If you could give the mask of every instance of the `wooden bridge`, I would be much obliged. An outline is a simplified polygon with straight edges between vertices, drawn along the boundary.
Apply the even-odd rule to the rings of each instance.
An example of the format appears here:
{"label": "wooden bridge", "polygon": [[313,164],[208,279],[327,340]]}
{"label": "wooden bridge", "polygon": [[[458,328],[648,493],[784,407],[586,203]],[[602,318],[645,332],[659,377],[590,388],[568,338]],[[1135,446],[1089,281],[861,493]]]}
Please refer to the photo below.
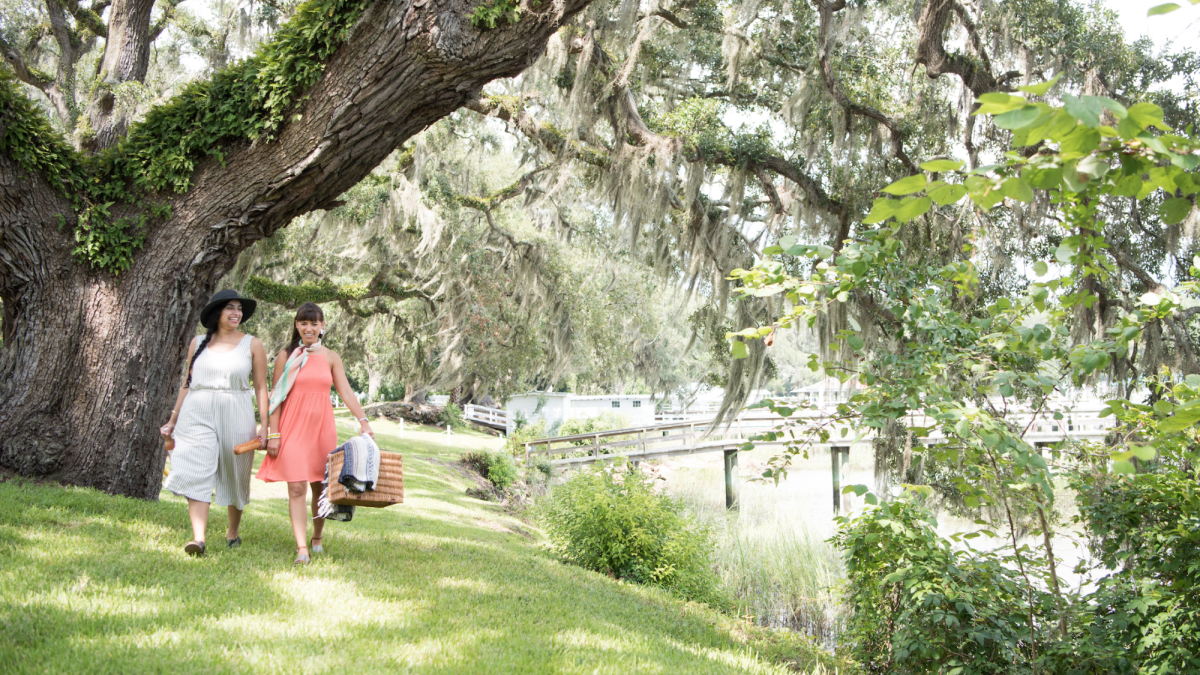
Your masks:
{"label": "wooden bridge", "polygon": [[505,432],[507,428],[507,414],[504,409],[494,408],[472,404],[468,404],[463,407],[463,419],[472,422]]}
{"label": "wooden bridge", "polygon": [[[686,419],[648,426],[538,439],[524,443],[526,464],[532,464],[539,456],[547,456],[550,466],[569,468],[603,461],[624,460],[632,462],[674,456],[721,452],[724,459],[726,503],[728,509],[738,508],[738,453],[748,441],[747,437],[776,428],[783,422],[783,417],[744,412],[729,423],[715,426],[712,418],[700,420]],[[1053,411],[1027,412],[1010,415],[1012,421],[1028,429],[1025,435],[1026,440],[1037,447],[1044,447],[1068,440],[1102,441],[1112,425],[1112,418],[1099,418],[1102,405],[1087,405],[1067,412],[1056,421]],[[834,514],[842,509],[841,478],[849,461],[850,444],[830,445]],[[826,415],[818,410],[807,410],[794,415],[791,419],[825,420]],[[945,442],[944,436],[938,431],[920,440],[925,446]],[[786,445],[786,440],[754,441],[755,447]],[[917,419],[912,424],[932,424],[927,420]],[[835,427],[831,436],[836,436],[841,429]]]}

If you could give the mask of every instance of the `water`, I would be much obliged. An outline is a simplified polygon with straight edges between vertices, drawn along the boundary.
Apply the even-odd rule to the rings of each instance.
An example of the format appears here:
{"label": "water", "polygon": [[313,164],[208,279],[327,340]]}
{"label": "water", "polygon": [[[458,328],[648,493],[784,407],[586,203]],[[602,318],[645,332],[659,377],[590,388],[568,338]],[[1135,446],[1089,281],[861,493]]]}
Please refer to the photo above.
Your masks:
{"label": "water", "polygon": [[[809,458],[797,457],[780,484],[761,478],[769,460],[778,449],[760,447],[739,457],[740,509],[736,512],[726,512],[723,465],[720,453],[669,458],[657,466],[644,467],[662,478],[666,492],[684,501],[695,516],[715,530],[719,542],[717,565],[727,586],[743,599],[748,613],[754,614],[760,624],[787,627],[809,635],[832,647],[844,611],[839,602],[839,585],[844,578],[840,555],[826,540],[836,534],[830,452],[822,447],[811,450]],[[1071,569],[1087,556],[1078,532],[1065,531],[1052,539],[1062,585],[1078,588],[1085,583]],[[874,456],[869,444],[852,447],[849,464],[844,468],[840,486],[863,485],[874,490]],[[940,513],[937,531],[942,537],[981,529],[971,521]],[[987,551],[1012,544],[999,530],[999,538],[980,537],[970,540],[970,546]],[[842,515],[851,515],[864,506],[863,498],[844,494]],[[1018,540],[1040,551],[1042,541],[1026,537]],[[1073,504],[1073,495],[1061,490],[1059,504]]]}

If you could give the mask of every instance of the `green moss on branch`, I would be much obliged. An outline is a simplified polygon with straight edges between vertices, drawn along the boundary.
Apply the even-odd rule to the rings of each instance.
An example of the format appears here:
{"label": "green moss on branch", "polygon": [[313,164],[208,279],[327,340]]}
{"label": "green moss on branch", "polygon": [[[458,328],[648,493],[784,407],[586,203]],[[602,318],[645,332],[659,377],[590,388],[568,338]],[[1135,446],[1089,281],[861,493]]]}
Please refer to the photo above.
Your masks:
{"label": "green moss on branch", "polygon": [[223,162],[228,145],[238,141],[271,140],[285,122],[288,111],[321,76],[327,61],[343,43],[371,0],[309,0],[298,7],[295,14],[257,54],[215,74],[211,80],[192,83],[171,101],[150,111],[143,121],[132,126],[127,137],[116,146],[86,159],[67,146],[6,72],[0,74],[0,151],[6,152],[27,172],[40,174],[69,197],[78,215],[76,233],[81,245],[74,250],[79,261],[115,273],[127,269],[144,242],[150,219],[141,215],[112,222],[107,213],[116,205],[132,205],[144,211],[154,208],[142,201],[147,192],[188,191],[197,166],[209,156]]}

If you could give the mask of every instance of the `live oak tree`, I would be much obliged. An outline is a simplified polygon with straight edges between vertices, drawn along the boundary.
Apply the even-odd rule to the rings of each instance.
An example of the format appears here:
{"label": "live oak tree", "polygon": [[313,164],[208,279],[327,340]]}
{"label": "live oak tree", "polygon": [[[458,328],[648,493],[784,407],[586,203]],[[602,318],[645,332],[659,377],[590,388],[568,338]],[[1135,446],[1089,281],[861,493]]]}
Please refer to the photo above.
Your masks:
{"label": "live oak tree", "polygon": [[[95,87],[85,105],[91,132],[78,153],[59,138],[5,69],[0,94],[0,294],[3,303],[3,352],[0,359],[0,465],[18,472],[150,499],[158,494],[164,457],[155,429],[168,416],[185,348],[204,302],[241,251],[309,210],[328,207],[406,139],[473,98],[488,81],[517,74],[539,54],[549,36],[586,4],[577,0],[523,8],[520,21],[485,30],[471,24],[474,5],[460,0],[379,1],[317,0],[303,5],[259,53],[193,85],[134,125],[114,114],[108,100],[112,88],[144,76],[152,37],[152,1],[118,0],[107,10],[108,22],[87,29],[106,38],[100,62],[104,85]],[[90,22],[102,12],[81,7],[78,12]]]}
{"label": "live oak tree", "polygon": [[[856,237],[878,189],[916,171],[918,159],[961,153],[972,168],[1007,150],[1007,132],[971,115],[974,97],[1063,75],[1050,95],[1100,94],[1128,103],[1150,96],[1179,129],[1196,115],[1188,100],[1153,88],[1177,74],[1190,82],[1196,57],[1188,51],[1153,58],[1146,43],[1128,44],[1105,13],[1043,0],[972,4],[949,0],[911,3],[649,1],[543,4],[518,8],[508,3],[370,6],[329,0],[302,9],[258,56],[216,73],[130,127],[125,140],[80,160],[39,125],[20,94],[6,85],[3,106],[4,239],[0,242],[6,319],[1,464],[17,470],[139,495],[153,495],[160,456],[153,434],[199,304],[241,251],[306,211],[327,208],[404,140],[456,107],[499,119],[521,137],[530,162],[512,181],[524,203],[593,209],[605,214],[622,247],[711,303],[710,318],[742,326],[767,322],[783,308],[767,298],[730,299],[727,275],[785,236],[839,250]],[[989,217],[994,228],[981,269],[981,298],[992,298],[1020,279],[1013,259],[1060,243],[1038,205],[1004,207]],[[1157,285],[1155,261],[1176,253],[1184,261],[1193,242],[1150,216],[1156,203],[1112,212],[1106,222],[1123,244],[1120,284]],[[907,265],[947,264],[961,258],[969,221],[941,209],[910,231]],[[826,349],[850,320],[887,326],[875,297],[864,291],[817,322],[816,333]],[[731,406],[758,381],[768,350],[752,343],[748,359],[733,360]],[[73,138],[107,138],[120,121],[102,118]],[[479,93],[484,82],[530,65],[523,77]],[[88,35],[72,7],[64,19],[86,41]],[[1159,339],[1155,352],[1175,359],[1169,342]],[[571,220],[547,221],[565,232]]]}

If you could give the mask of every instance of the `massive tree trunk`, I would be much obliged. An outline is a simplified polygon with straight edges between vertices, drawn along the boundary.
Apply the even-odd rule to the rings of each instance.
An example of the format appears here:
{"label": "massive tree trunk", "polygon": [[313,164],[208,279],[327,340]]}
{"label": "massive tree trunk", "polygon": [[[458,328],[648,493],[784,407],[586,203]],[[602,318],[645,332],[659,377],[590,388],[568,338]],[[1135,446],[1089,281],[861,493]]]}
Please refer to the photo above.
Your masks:
{"label": "massive tree trunk", "polygon": [[[404,141],[473,98],[487,81],[517,74],[534,61],[555,29],[586,5],[588,0],[541,4],[538,13],[526,10],[518,24],[481,32],[467,21],[476,3],[465,0],[380,0],[367,9],[350,38],[330,59],[322,77],[291,112],[274,142],[239,143],[227,148],[224,164],[209,160],[200,165],[186,194],[157,194],[152,201],[171,205],[171,219],[151,229],[131,268],[118,276],[84,267],[72,259],[74,211],[55,186],[22,170],[12,158],[0,152],[0,296],[4,303],[3,349],[0,353],[0,465],[16,472],[143,498],[159,494],[164,456],[156,430],[169,416],[188,338],[196,331],[199,310],[243,249],[287,225],[293,217],[331,204]],[[135,207],[116,205],[114,216],[130,215]]]}

